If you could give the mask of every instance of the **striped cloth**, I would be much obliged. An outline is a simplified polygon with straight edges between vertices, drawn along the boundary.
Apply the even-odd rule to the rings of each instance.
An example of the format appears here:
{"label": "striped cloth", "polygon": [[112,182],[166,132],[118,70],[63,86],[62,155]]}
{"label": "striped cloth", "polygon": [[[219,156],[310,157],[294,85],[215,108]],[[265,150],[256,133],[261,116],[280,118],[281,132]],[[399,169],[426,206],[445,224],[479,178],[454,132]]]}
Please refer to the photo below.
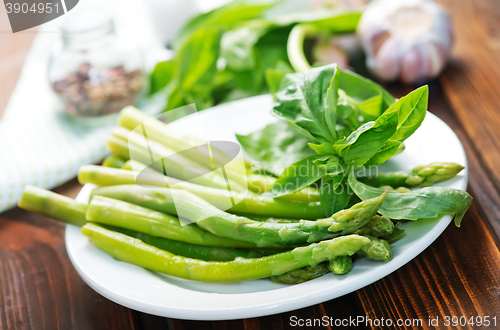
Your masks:
{"label": "striped cloth", "polygon": [[[19,80],[8,104],[5,113],[0,122],[0,212],[15,205],[19,199],[26,184],[51,189],[76,176],[78,168],[84,164],[98,163],[107,154],[105,143],[115,122],[116,117],[105,120],[87,119],[79,119],[64,114],[47,81],[47,67],[51,51],[60,36],[56,32],[61,19],[57,19],[42,26],[27,57]],[[148,30],[148,17],[140,0],[120,0],[123,9],[114,11],[117,29],[123,26],[134,30],[124,32],[133,39],[139,40],[139,47],[146,47],[145,43],[155,42],[151,27]],[[147,113],[157,113],[162,105],[157,102],[145,104]],[[135,28],[125,23],[133,21]],[[118,1],[112,1],[116,7]],[[82,4],[72,11],[77,11]]]}

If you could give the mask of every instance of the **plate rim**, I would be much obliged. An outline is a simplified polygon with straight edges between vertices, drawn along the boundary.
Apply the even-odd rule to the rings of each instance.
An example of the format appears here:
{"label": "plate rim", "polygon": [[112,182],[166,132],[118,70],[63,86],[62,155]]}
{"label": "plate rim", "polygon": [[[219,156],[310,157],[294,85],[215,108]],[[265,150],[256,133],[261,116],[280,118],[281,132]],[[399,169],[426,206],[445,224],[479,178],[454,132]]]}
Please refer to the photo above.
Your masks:
{"label": "plate rim", "polygon": [[[66,225],[65,236],[65,245],[71,262],[79,275],[90,287],[101,295],[114,302],[129,308],[142,312],[154,315],[179,319],[192,320],[227,320],[270,315],[307,307],[329,300],[337,298],[365,287],[381,279],[407,264],[426,249],[440,236],[450,223],[452,219],[451,215],[446,215],[437,221],[431,231],[418,239],[417,248],[404,251],[398,257],[402,262],[387,263],[370,271],[370,279],[364,281],[362,286],[353,289],[348,286],[327,289],[317,294],[306,296],[300,300],[292,299],[277,304],[273,301],[263,303],[258,306],[220,308],[192,310],[188,308],[160,306],[135,300],[119,292],[115,292],[100,285],[97,280],[88,275],[75,258],[73,248],[70,243],[71,232],[79,227],[71,225]],[[465,169],[462,173],[461,190],[466,190],[468,181],[468,170],[467,157],[462,143],[454,131],[443,121],[428,111],[427,115],[433,117],[449,128],[451,132],[457,140],[464,160]],[[229,103],[234,107],[240,102],[247,102],[251,101],[260,102],[264,98],[270,99],[268,95],[263,95]],[[78,194],[77,199],[81,201],[81,197],[88,190],[93,189],[93,185],[86,184]],[[205,113],[217,111],[219,106],[202,111]],[[261,292],[247,293],[242,294],[260,294],[268,291],[259,291]],[[237,293],[229,296],[242,295]]]}

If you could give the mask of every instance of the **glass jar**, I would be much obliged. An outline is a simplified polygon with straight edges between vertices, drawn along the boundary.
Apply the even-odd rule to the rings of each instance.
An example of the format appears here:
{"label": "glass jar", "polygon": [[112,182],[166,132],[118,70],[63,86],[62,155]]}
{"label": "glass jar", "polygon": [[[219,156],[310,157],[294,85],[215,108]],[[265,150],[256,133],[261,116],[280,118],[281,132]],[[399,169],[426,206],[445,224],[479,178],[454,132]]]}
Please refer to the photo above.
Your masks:
{"label": "glass jar", "polygon": [[85,11],[71,17],[62,25],[62,45],[59,50],[53,53],[49,65],[49,81],[54,92],[61,98],[66,112],[73,114],[85,116],[98,116],[114,113],[129,105],[134,104],[144,89],[145,80],[142,68],[141,56],[138,50],[119,42],[116,36],[113,22],[109,14],[97,11]]}

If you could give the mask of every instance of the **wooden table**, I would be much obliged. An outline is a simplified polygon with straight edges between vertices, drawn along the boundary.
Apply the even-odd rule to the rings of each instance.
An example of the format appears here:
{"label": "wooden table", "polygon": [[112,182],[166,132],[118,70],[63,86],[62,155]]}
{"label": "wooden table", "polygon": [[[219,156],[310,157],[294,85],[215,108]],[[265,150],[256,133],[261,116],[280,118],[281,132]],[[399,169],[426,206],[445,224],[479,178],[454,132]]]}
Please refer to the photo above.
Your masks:
{"label": "wooden table", "polygon": [[[421,319],[425,328],[429,328],[427,319],[439,317],[441,329],[445,316],[470,317],[482,316],[497,317],[497,327],[492,322],[488,328],[500,328],[500,255],[499,251],[500,215],[500,2],[493,0],[440,0],[451,12],[454,21],[456,42],[451,63],[439,80],[431,83],[430,110],[451,126],[460,138],[466,150],[469,162],[469,192],[474,196],[474,202],[464,219],[460,230],[451,225],[429,248],[401,269],[369,286],[339,298],[306,308],[277,315],[241,320],[214,322],[187,321],[150,316],[118,305],[102,297],[87,286],[79,277],[69,261],[64,244],[64,225],[15,208],[0,215],[0,329],[189,329],[193,328],[210,329],[272,329],[289,328],[292,315],[302,319],[320,318],[325,315],[336,318],[363,316],[373,319]],[[74,198],[81,187],[74,179],[55,191]],[[409,91],[410,87],[392,86],[391,90],[397,97]],[[374,324],[372,328],[385,328]]]}

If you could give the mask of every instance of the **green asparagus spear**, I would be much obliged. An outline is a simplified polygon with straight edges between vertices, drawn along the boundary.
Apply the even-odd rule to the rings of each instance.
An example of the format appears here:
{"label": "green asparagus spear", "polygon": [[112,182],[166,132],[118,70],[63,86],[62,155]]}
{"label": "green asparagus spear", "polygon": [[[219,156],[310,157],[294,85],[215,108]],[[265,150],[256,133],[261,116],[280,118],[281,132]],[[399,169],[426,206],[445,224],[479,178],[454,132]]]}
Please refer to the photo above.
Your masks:
{"label": "green asparagus spear", "polygon": [[[252,221],[248,218],[227,213],[219,210],[204,200],[186,191],[178,191],[176,200],[170,195],[166,194],[162,195],[162,203],[165,211],[171,214],[176,214],[178,208],[184,210],[183,217],[193,222],[204,229],[216,235],[233,239],[261,246],[290,245],[315,242],[338,236],[352,233],[367,223],[376,212],[385,198],[386,194],[373,199],[364,201],[346,210],[339,211],[331,217],[314,221],[303,220],[296,223],[283,224]],[[155,223],[162,222],[162,213],[150,211],[139,206],[125,203],[96,195],[92,199],[87,214],[87,219],[121,227],[125,226],[119,223],[128,218],[127,225],[137,226],[138,219],[146,222],[139,227],[128,228],[157,236],[161,235],[145,231],[151,227],[151,220]],[[133,216],[134,210],[139,216]],[[173,237],[177,241],[182,239]],[[204,245],[209,244],[197,243]]]}
{"label": "green asparagus spear", "polygon": [[[162,163],[166,168],[160,167],[158,163],[153,163],[148,169],[148,173],[151,179],[149,181],[147,176],[141,176],[140,184],[146,184],[160,186],[167,186],[166,177],[161,177],[164,171],[179,176],[188,176],[193,174],[193,171],[199,170],[199,166],[194,163],[190,160],[187,160],[181,156],[177,156],[173,161],[170,159]],[[85,183],[94,183],[100,185],[132,184],[136,182],[134,174],[132,179],[131,173],[114,173],[111,171],[105,171],[100,173],[98,168],[86,167],[81,174],[80,182]],[[132,143],[128,143],[125,138],[128,133],[119,130],[117,136],[111,135],[108,140],[108,149],[115,154],[123,158],[130,158],[129,150],[131,150],[133,155],[144,162],[149,162],[151,157],[148,151],[141,147]],[[214,174],[210,174],[209,177],[198,177],[198,181],[202,184],[212,187],[213,186],[222,187],[227,191],[227,185],[223,178],[221,178]],[[129,159],[122,167],[122,169],[133,170],[142,170],[147,166],[136,160]],[[237,183],[231,184],[231,189],[237,191],[242,189]],[[165,153],[169,151],[160,150]],[[173,177],[168,180],[173,181]],[[182,162],[185,163],[183,168]],[[156,153],[155,156],[160,157]],[[116,178],[111,177],[116,176]]]}
{"label": "green asparagus spear", "polygon": [[[138,153],[133,152],[132,154],[135,159],[145,164],[151,164],[156,170],[175,178],[187,180],[186,179],[196,178],[197,183],[206,186],[218,188],[227,189],[227,183],[224,177],[217,172],[207,168],[205,166],[179,154],[159,143],[151,140],[147,140],[147,146],[143,135],[130,131],[122,127],[117,127],[112,132],[112,137],[121,139],[128,142],[129,147],[135,148],[133,150],[139,149]],[[231,182],[231,190],[236,191],[244,191],[243,187],[237,182]],[[157,160],[165,160],[160,162],[152,162],[152,159]],[[240,176],[232,175],[231,178],[237,179]]]}
{"label": "green asparagus spear", "polygon": [[[121,168],[126,170],[130,170],[141,171],[147,166],[135,160],[127,160],[123,165]],[[158,173],[160,173],[159,171]]]}
{"label": "green asparagus spear", "polygon": [[[258,193],[262,193],[270,189],[271,185],[277,180],[274,178],[269,176],[253,174],[247,174],[247,184],[250,191]],[[319,201],[319,194],[318,190],[311,187],[307,187],[293,194],[281,196],[278,199],[295,201],[310,202]],[[130,170],[141,171],[147,166],[135,160],[129,160],[122,165],[122,169]],[[133,182],[124,182],[121,184],[128,184]],[[164,184],[156,184],[159,186],[164,186]],[[155,174],[161,175],[160,171]],[[102,185],[113,185],[111,184],[99,184]],[[155,170],[150,168],[150,172]],[[160,180],[162,182],[166,180]],[[93,169],[97,171],[97,169]]]}
{"label": "green asparagus spear", "polygon": [[123,168],[121,167],[125,164],[126,160],[116,155],[112,154],[113,155],[110,155],[103,160],[102,166],[112,168]]}
{"label": "green asparagus spear", "polygon": [[289,251],[290,251],[298,246],[281,246],[277,247],[262,247],[238,249],[239,251],[243,251],[248,252],[251,257],[259,257],[272,255]]}
{"label": "green asparagus spear", "polygon": [[100,196],[94,196],[89,204],[86,215],[88,221],[124,228],[144,233],[155,236],[193,244],[209,246],[230,247],[253,247],[254,245],[223,237],[218,236],[204,230],[195,224],[181,225],[179,219],[173,216],[159,212],[154,211],[135,205],[129,203]]}
{"label": "green asparagus spear", "polygon": [[361,235],[367,235],[379,238],[380,237],[388,235],[392,233],[394,229],[394,223],[388,218],[384,216],[375,215],[367,224],[356,231],[355,233]]}
{"label": "green asparagus spear", "polygon": [[[264,175],[256,174],[248,174],[247,177],[247,183],[250,190],[254,192],[260,193],[264,193],[268,191],[273,185],[277,179],[273,177]],[[306,187],[292,194],[280,196],[279,199],[287,200],[300,201],[320,201],[319,195],[320,195],[318,190],[312,187]]]}
{"label": "green asparagus spear", "polygon": [[235,215],[244,216],[252,220],[261,222],[278,223],[296,223],[300,221],[299,219],[292,219],[273,217],[260,215],[242,214],[236,213],[237,214]]}
{"label": "green asparagus spear", "polygon": [[[267,191],[277,179],[269,176],[253,174],[247,174],[247,182],[249,190],[253,192],[260,193]],[[310,202],[319,201],[319,194],[318,190],[311,187],[307,187],[293,194],[281,196],[280,195],[279,199],[286,200],[306,202]],[[122,165],[122,169],[140,171],[147,167],[145,165],[133,160],[129,160]],[[154,171],[153,168],[149,170]],[[158,175],[162,173],[157,172]]]}
{"label": "green asparagus spear", "polygon": [[182,133],[174,130],[160,120],[148,116],[132,106],[128,106],[121,111],[118,120],[118,125],[132,131],[139,125],[144,125],[148,135],[148,139],[162,144],[169,149],[178,150],[190,150],[191,152],[185,155],[197,162],[199,158],[210,157],[217,165],[226,165],[223,160],[230,158],[224,151],[218,149],[212,145],[208,154],[208,149],[192,149],[193,147],[205,144],[206,142],[194,136]]}
{"label": "green asparagus spear", "polygon": [[236,282],[278,275],[300,268],[320,263],[339,256],[352,255],[365,245],[369,243],[370,239],[355,234],[336,238],[302,247],[298,247],[291,251],[255,259],[237,258],[233,261],[222,262],[204,261],[177,256],[120,233],[111,231],[89,222],[82,229],[82,233],[88,237],[98,247],[116,259],[134,264],[151,270],[186,279],[202,281],[229,282]]}
{"label": "green asparagus spear", "polygon": [[282,284],[297,284],[301,283],[318,278],[324,275],[330,271],[324,262],[314,266],[308,266],[290,271],[280,275],[276,276],[272,276],[271,279],[274,282]]}
{"label": "green asparagus spear", "polygon": [[[124,159],[130,159],[130,152],[128,142],[120,138],[114,136],[110,136],[107,141],[107,149],[117,156]],[[130,146],[134,151],[134,155],[142,154],[141,158],[147,159],[148,155],[142,149],[132,146]]]}
{"label": "green asparagus spear", "polygon": [[207,261],[230,261],[235,259],[236,257],[251,258],[260,256],[262,254],[251,251],[247,251],[230,248],[197,245],[165,238],[152,236],[144,233],[113,226],[105,226],[105,228],[116,231],[131,237],[139,239],[145,243],[179,256]]}
{"label": "green asparagus spear", "polygon": [[[198,159],[209,157],[218,165],[227,165],[222,161],[229,157],[222,151],[211,145],[211,155],[204,153],[209,149],[192,149],[192,147],[204,144],[205,142],[193,136],[174,131],[158,119],[149,117],[132,106],[130,106],[121,110],[118,122],[120,126],[129,130],[133,130],[138,126],[145,123],[145,127],[149,139],[165,146],[170,149],[192,151],[185,154],[192,160],[198,161]],[[248,187],[252,192],[262,193],[270,189],[276,179],[265,175],[250,175],[248,178]],[[315,189],[307,188],[296,194],[282,196],[286,200],[309,201],[319,201],[319,192]],[[245,161],[247,166],[251,165]]]}
{"label": "green asparagus spear", "polygon": [[[319,202],[313,202],[309,203],[280,200],[262,196],[249,194],[242,196],[235,193],[231,194],[229,191],[194,185],[185,182],[174,186],[177,188],[182,188],[200,197],[216,207],[225,208],[227,200],[232,197],[241,201],[227,210],[231,212],[238,213],[264,215],[287,218],[306,219],[316,219],[326,217]],[[171,194],[170,190],[166,188],[146,187],[135,185],[120,185],[120,186],[98,187],[92,193],[92,195],[99,195],[125,201],[131,203],[159,211],[169,213],[169,206],[164,204],[164,200],[171,198]]]}
{"label": "green asparagus spear", "polygon": [[[125,184],[136,184],[136,173],[132,171],[120,169],[103,167],[94,165],[84,165],[79,168],[78,175],[78,180],[81,185],[89,183],[104,186],[109,186]],[[147,182],[140,182],[144,185],[152,185],[165,186],[166,184],[165,180],[159,180],[160,176],[156,176]]]}
{"label": "green asparagus spear", "polygon": [[386,240],[368,236],[364,236],[370,239],[370,242],[361,248],[357,253],[364,255],[370,259],[375,260],[381,260],[387,262],[391,260],[392,256],[392,250],[389,244]]}
{"label": "green asparagus spear", "polygon": [[375,176],[362,178],[359,178],[360,181],[368,185],[376,187],[382,186],[401,187],[415,187],[417,186],[422,187],[431,185],[435,183],[445,181],[454,177],[465,168],[459,164],[453,163],[436,162],[428,165],[424,165],[418,166],[411,170],[407,171],[384,173],[379,173]]}
{"label": "green asparagus spear", "polygon": [[[259,196],[249,193],[244,196],[238,197],[236,193],[231,193],[225,189],[219,189],[201,186],[188,182],[184,182],[171,178],[167,178],[160,173],[148,168],[148,174],[142,172],[139,179],[136,178],[137,173],[129,170],[108,168],[94,165],[86,165],[79,168],[78,177],[80,184],[90,183],[102,186],[107,186],[133,184],[137,182],[141,185],[165,187],[169,187],[168,182],[175,183],[171,188],[178,189],[184,189],[193,193],[215,205],[221,207],[223,200],[226,200],[232,196],[237,200],[243,200],[235,206],[230,211],[263,214],[269,214],[275,216],[288,216],[281,213],[290,214],[295,214],[296,217],[303,215],[303,218],[310,219],[324,216],[323,212],[320,208],[319,203],[307,203],[282,201],[275,199]],[[306,210],[317,208],[311,216],[302,213],[299,208]],[[141,164],[137,162],[133,166],[141,169]],[[129,161],[129,166],[132,166],[132,161]],[[269,210],[262,209],[267,207]]]}
{"label": "green asparagus spear", "polygon": [[[79,226],[83,226],[87,221],[85,216],[87,211],[87,205],[76,201],[72,199],[44,189],[30,186],[26,186],[18,206],[24,209],[67,223],[73,224]],[[248,257],[259,256],[267,253],[271,254],[283,251],[271,249],[266,250],[260,249],[246,251],[219,247],[211,247],[191,244],[183,242],[170,240],[165,238],[156,237],[123,228],[113,227],[113,230],[121,232],[129,236],[141,239],[147,243],[176,254],[196,259],[221,261],[232,260],[236,257]],[[236,241],[236,245],[240,246],[242,244]]]}
{"label": "green asparagus spear", "polygon": [[25,186],[22,196],[18,204],[20,208],[52,218],[64,222],[79,226],[83,226],[86,222],[85,213],[87,209],[87,205],[76,201],[72,199],[44,189],[31,186]]}
{"label": "green asparagus spear", "polygon": [[343,275],[349,273],[352,268],[352,257],[350,256],[342,256],[333,259],[329,261],[328,268],[333,274],[339,275]]}

